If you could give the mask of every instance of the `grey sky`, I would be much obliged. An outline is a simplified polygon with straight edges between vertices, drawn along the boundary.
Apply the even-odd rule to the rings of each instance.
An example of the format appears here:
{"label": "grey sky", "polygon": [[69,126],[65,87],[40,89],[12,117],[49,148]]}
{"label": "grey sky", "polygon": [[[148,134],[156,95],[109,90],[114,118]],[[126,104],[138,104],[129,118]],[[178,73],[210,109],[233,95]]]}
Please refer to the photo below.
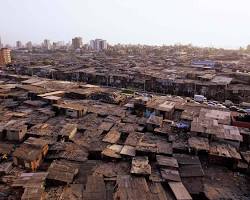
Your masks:
{"label": "grey sky", "polygon": [[68,41],[75,36],[81,36],[86,44],[90,39],[99,38],[107,39],[112,44],[117,43],[150,44],[154,45],[182,43],[186,44],[190,43],[201,46],[213,46],[231,48],[237,48],[241,46],[245,46],[250,43],[250,30],[249,26],[250,16],[249,7],[250,9],[250,0],[1,0],[0,6],[0,35],[4,43],[14,44],[16,40],[20,40],[24,43],[30,40],[36,43],[40,43],[46,38],[56,42],[61,40]]}

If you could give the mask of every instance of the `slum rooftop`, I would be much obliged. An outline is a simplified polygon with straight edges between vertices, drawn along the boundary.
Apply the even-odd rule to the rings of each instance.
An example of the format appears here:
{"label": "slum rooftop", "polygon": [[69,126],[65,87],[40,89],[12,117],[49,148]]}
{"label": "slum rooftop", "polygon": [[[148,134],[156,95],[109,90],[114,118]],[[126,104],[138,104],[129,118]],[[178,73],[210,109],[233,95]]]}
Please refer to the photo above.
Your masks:
{"label": "slum rooftop", "polygon": [[140,46],[138,47],[114,47],[103,53],[83,52],[78,54],[70,52],[61,52],[41,53],[37,52],[29,53],[14,53],[15,58],[13,67],[8,71],[24,75],[34,75],[47,78],[70,81],[83,82],[91,84],[122,88],[131,88],[139,90],[144,90],[148,92],[186,96],[192,97],[196,94],[201,94],[210,99],[222,101],[229,99],[237,103],[244,101],[250,101],[250,55],[239,51],[207,48],[197,48],[189,46],[181,46],[159,47]]}
{"label": "slum rooftop", "polygon": [[149,94],[93,85],[81,82],[71,82],[4,72],[0,76],[0,199],[46,199],[119,200],[177,200],[206,199],[210,200],[227,199],[235,199],[248,200],[250,196],[250,182],[249,178],[250,166],[250,124],[249,115],[230,110],[228,106],[213,106],[203,103],[197,103],[191,98],[172,95],[165,95]]}

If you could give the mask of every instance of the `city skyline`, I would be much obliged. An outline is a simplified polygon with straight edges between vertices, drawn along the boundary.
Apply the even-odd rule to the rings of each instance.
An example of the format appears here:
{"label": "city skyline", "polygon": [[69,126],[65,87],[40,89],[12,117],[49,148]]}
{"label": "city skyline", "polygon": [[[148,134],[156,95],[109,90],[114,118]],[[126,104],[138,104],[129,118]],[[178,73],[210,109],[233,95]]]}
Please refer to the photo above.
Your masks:
{"label": "city skyline", "polygon": [[[132,1],[108,0],[104,2],[96,0],[86,0],[82,1],[76,0],[73,3],[67,0],[56,0],[52,2],[47,0],[34,2],[30,0],[25,0],[21,2],[14,0],[1,2],[3,8],[0,13],[0,19],[1,27],[0,34],[3,44],[15,45],[16,41],[20,41],[24,44],[29,41],[35,44],[40,43],[46,38],[52,41],[69,41],[74,37],[79,36],[83,38],[83,43],[87,43],[94,38],[102,38],[106,40],[111,44],[135,44],[158,45],[172,45],[177,43],[186,44],[190,43],[196,46],[201,46],[229,48],[233,48],[246,47],[250,42],[249,36],[250,32],[246,25],[250,16],[248,9],[250,2],[243,0],[235,0],[225,1],[205,0],[201,1],[195,0],[191,0],[187,1],[179,0],[173,2],[160,0],[156,3],[151,0],[141,1],[143,0]],[[8,16],[8,20],[6,22],[6,16]]]}

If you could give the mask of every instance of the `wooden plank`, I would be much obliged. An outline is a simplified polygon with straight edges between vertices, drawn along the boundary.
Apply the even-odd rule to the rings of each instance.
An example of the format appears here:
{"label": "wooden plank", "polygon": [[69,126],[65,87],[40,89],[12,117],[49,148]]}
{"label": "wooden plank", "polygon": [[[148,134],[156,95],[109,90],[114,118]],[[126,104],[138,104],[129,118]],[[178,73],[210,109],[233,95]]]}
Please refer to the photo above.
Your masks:
{"label": "wooden plank", "polygon": [[195,165],[199,164],[197,165],[201,164],[198,156],[194,156],[183,154],[174,154],[173,156],[177,159],[178,163],[184,165]]}
{"label": "wooden plank", "polygon": [[161,169],[161,175],[164,180],[169,181],[177,181],[177,182],[181,181],[181,179],[178,171],[177,170],[165,169]]}
{"label": "wooden plank", "polygon": [[122,155],[130,156],[134,157],[136,154],[135,147],[127,145],[124,145],[120,153]]}
{"label": "wooden plank", "polygon": [[140,177],[133,177],[126,175],[122,176],[118,176],[117,179],[117,190],[114,195],[114,200],[152,200],[152,198],[149,188],[145,179],[146,178]]}
{"label": "wooden plank", "polygon": [[185,187],[182,182],[170,182],[168,183],[170,187],[176,198],[176,200],[192,200],[192,198],[189,193]]}
{"label": "wooden plank", "polygon": [[204,188],[203,179],[202,177],[191,177],[183,178],[182,176],[182,182],[188,191],[189,193],[193,195],[193,194],[198,195],[204,192]]}
{"label": "wooden plank", "polygon": [[49,175],[48,173],[47,179],[58,181],[66,183],[71,183],[73,180],[75,176],[78,172],[78,167],[74,164],[70,162],[66,161],[64,161],[54,160],[51,164],[48,170]]}
{"label": "wooden plank", "polygon": [[149,177],[149,180],[153,182],[164,182],[164,180],[161,175],[158,168],[155,164],[152,163],[151,166],[151,173]]}
{"label": "wooden plank", "polygon": [[104,142],[113,143],[111,144],[118,143],[116,142],[120,139],[121,133],[115,130],[110,130],[112,131],[109,131],[103,139],[102,141]]}
{"label": "wooden plank", "polygon": [[200,150],[209,151],[209,142],[207,138],[196,137],[192,137],[188,139],[188,143],[190,147],[194,149],[199,151]]}
{"label": "wooden plank", "polygon": [[12,185],[14,187],[22,187],[29,188],[27,187],[39,188],[43,187],[44,182],[48,174],[48,172],[39,172],[35,173],[23,173],[17,178],[15,180]]}
{"label": "wooden plank", "polygon": [[157,164],[162,167],[177,168],[179,167],[178,164],[177,160],[175,158],[171,157],[170,157],[159,155],[156,156]]}
{"label": "wooden plank", "polygon": [[115,145],[111,145],[104,149],[101,153],[102,155],[107,157],[114,158],[118,159],[121,158],[120,152],[121,152],[123,146],[121,145],[117,145],[113,144]]}
{"label": "wooden plank", "polygon": [[112,128],[113,124],[114,123],[108,122],[102,122],[98,128],[100,130],[108,131]]}
{"label": "wooden plank", "polygon": [[157,141],[157,152],[160,154],[168,155],[172,155],[173,151],[172,146],[172,144],[162,140],[158,140],[160,141]]}
{"label": "wooden plank", "polygon": [[70,200],[68,199],[77,200],[82,200],[83,198],[84,185],[82,184],[72,184],[67,187],[65,187],[61,195],[61,200]]}
{"label": "wooden plank", "polygon": [[135,148],[137,144],[142,140],[143,134],[144,133],[133,132],[129,134],[125,142],[125,145],[134,146]]}
{"label": "wooden plank", "polygon": [[179,170],[180,172],[181,177],[202,177],[204,176],[204,172],[201,166],[202,165],[185,165],[181,166]]}
{"label": "wooden plank", "polygon": [[167,196],[166,195],[165,191],[161,184],[162,183],[151,183],[150,186],[149,186],[152,197],[152,200],[168,200]]}
{"label": "wooden plank", "polygon": [[106,191],[105,184],[103,178],[104,177],[94,176],[89,176],[87,180],[86,188],[84,192],[83,193],[83,199],[86,200],[98,200],[103,199],[101,200],[106,200]]}

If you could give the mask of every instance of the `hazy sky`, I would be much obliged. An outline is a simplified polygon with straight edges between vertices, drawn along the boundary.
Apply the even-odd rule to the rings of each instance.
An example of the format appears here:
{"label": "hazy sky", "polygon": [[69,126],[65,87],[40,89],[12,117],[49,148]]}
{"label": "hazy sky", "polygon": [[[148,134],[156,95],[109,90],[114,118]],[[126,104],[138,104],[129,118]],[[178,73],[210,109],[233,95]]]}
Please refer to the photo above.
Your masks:
{"label": "hazy sky", "polygon": [[0,35],[4,43],[15,44],[15,41],[20,40],[24,43],[30,40],[36,43],[41,43],[46,37],[52,41],[70,41],[73,36],[81,36],[85,43],[94,38],[101,38],[105,39],[112,44],[116,43],[151,44],[155,45],[182,43],[186,44],[191,43],[195,45],[206,46],[211,46],[231,48],[236,48],[250,44],[250,0],[1,0],[0,9]]}

